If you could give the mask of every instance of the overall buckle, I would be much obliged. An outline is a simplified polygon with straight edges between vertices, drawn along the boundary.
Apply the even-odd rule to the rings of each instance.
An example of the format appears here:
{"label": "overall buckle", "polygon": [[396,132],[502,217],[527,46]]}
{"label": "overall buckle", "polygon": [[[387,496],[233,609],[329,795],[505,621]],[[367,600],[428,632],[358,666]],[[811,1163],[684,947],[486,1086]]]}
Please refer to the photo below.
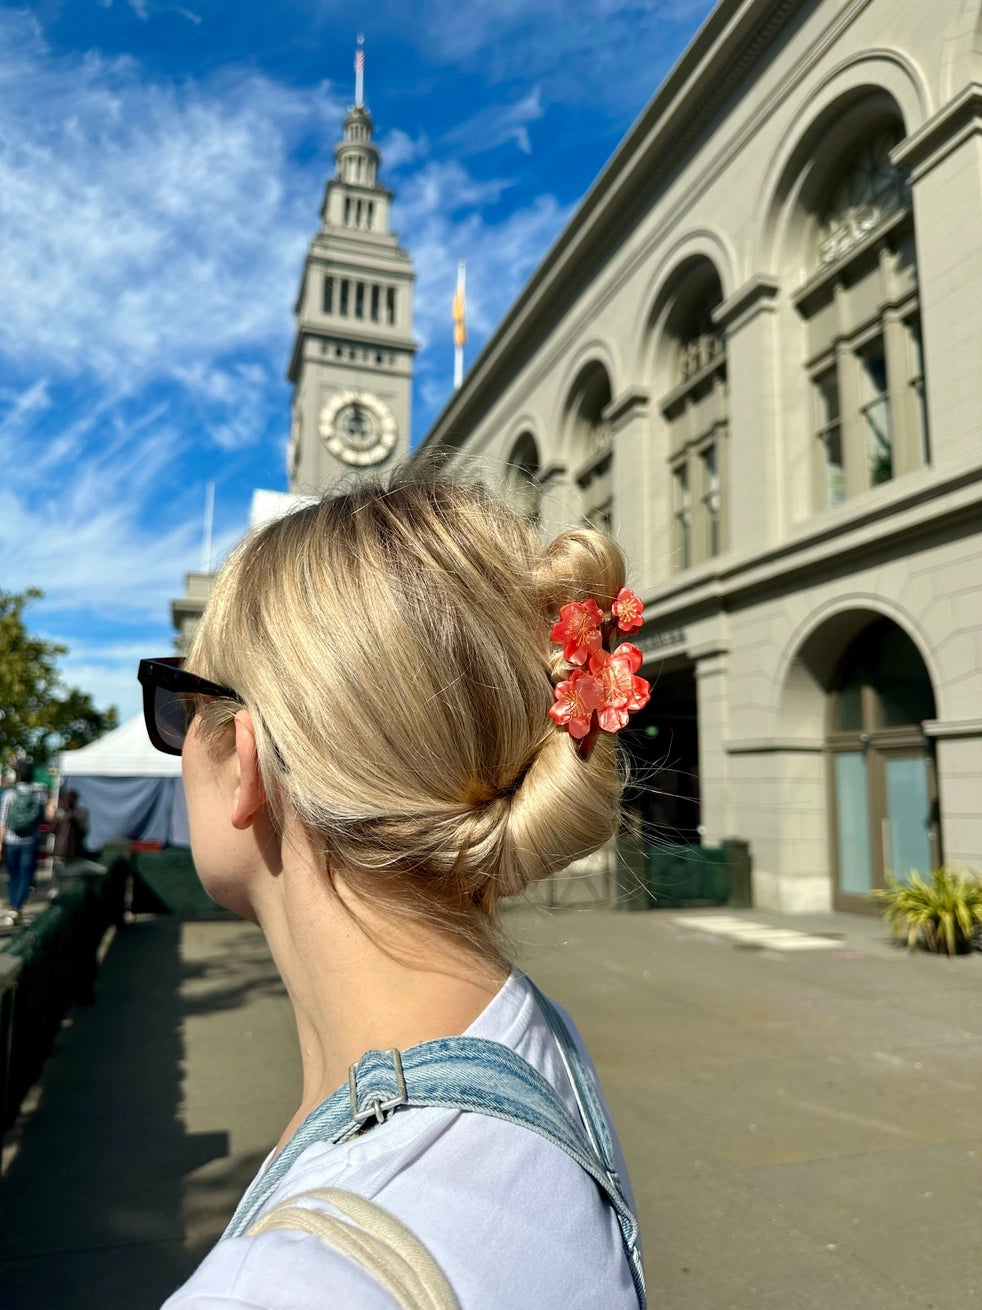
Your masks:
{"label": "overall buckle", "polygon": [[384,1102],[376,1096],[366,1108],[359,1108],[356,1081],[357,1064],[349,1067],[349,1087],[352,1121],[362,1127],[374,1114],[376,1122],[380,1123],[384,1121],[386,1113],[407,1103],[407,1093],[400,1052],[394,1047],[385,1052],[392,1060],[396,1086],[396,1096]]}

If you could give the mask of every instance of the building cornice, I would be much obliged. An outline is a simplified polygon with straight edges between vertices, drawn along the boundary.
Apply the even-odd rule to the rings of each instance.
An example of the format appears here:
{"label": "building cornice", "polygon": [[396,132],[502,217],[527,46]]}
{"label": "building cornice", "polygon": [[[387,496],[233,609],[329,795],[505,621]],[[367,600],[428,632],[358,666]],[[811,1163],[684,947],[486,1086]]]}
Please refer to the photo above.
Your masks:
{"label": "building cornice", "polygon": [[396,351],[403,355],[415,356],[419,348],[419,343],[411,337],[396,336],[383,338],[376,332],[362,331],[352,326],[329,325],[317,326],[302,321],[298,326],[286,375],[291,382],[297,382],[304,349],[308,341],[315,340],[346,343],[361,348],[367,347],[379,351]]}
{"label": "building cornice", "polygon": [[635,385],[627,388],[611,401],[602,411],[601,420],[616,430],[636,416],[647,412],[649,397],[647,389]]}
{"label": "building cornice", "polygon": [[982,84],[973,82],[934,115],[917,131],[900,143],[891,154],[892,161],[908,170],[912,184],[916,183],[973,136],[982,135]]}
{"label": "building cornice", "polygon": [[982,738],[982,719],[973,719],[969,720],[934,720],[924,721],[921,725],[926,736],[938,740],[946,740],[968,738]]}
{"label": "building cornice", "polygon": [[768,275],[759,272],[735,291],[713,311],[713,322],[724,331],[734,332],[761,312],[774,310],[779,288],[778,280]]}

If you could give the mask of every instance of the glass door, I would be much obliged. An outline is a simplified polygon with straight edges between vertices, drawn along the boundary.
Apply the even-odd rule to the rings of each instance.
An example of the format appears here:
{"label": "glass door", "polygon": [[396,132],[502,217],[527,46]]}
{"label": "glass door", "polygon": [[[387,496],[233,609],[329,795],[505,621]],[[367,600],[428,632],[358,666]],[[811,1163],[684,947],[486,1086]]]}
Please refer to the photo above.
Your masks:
{"label": "glass door", "polygon": [[921,751],[917,754],[884,753],[883,762],[885,811],[882,822],[883,869],[902,881],[908,881],[912,872],[925,877],[936,864],[936,836],[932,795],[930,759]]}

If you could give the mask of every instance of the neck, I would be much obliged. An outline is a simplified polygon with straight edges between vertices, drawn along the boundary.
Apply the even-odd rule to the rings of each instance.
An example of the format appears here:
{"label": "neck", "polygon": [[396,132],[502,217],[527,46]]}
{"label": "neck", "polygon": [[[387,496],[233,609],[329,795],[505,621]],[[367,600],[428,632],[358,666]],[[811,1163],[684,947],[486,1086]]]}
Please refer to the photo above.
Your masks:
{"label": "neck", "polygon": [[303,1074],[302,1103],[280,1139],[280,1147],[307,1114],[346,1080],[349,1067],[369,1049],[404,1049],[430,1039],[463,1033],[493,998],[509,974],[509,966],[501,959],[490,959],[410,917],[387,912],[355,898],[340,876],[331,881],[308,851],[290,841],[280,875],[270,879],[256,912],[295,1011]]}

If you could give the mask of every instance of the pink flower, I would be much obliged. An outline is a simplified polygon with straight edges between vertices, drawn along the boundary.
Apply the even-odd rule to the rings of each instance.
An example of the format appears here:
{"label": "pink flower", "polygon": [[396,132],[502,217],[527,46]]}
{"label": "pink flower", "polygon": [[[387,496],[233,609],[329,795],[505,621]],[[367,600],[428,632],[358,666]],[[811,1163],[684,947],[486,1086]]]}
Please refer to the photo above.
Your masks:
{"label": "pink flower", "polygon": [[590,730],[593,713],[603,702],[603,690],[600,682],[583,669],[577,669],[571,673],[570,678],[558,684],[554,690],[555,702],[548,712],[558,726],[567,726],[571,736],[578,739],[586,736]]}
{"label": "pink flower", "polygon": [[602,641],[601,626],[604,620],[603,612],[592,598],[582,602],[572,602],[560,608],[560,618],[551,631],[551,641],[564,645],[564,657],[570,664],[585,665],[590,654],[600,649]]}
{"label": "pink flower", "polygon": [[650,699],[650,683],[643,678],[634,677],[632,681],[632,694],[626,708],[633,713],[645,707]]}
{"label": "pink flower", "polygon": [[643,604],[639,597],[631,590],[625,587],[618,592],[612,607],[613,614],[617,619],[617,626],[620,631],[626,634],[630,634],[638,630],[644,623]]}
{"label": "pink flower", "polygon": [[601,686],[601,704],[597,707],[599,727],[608,732],[615,732],[627,725],[629,714],[644,706],[650,697],[650,687],[646,680],[634,676],[643,659],[641,651],[632,643],[620,643],[612,655],[602,650],[591,654],[589,662],[589,671]]}

